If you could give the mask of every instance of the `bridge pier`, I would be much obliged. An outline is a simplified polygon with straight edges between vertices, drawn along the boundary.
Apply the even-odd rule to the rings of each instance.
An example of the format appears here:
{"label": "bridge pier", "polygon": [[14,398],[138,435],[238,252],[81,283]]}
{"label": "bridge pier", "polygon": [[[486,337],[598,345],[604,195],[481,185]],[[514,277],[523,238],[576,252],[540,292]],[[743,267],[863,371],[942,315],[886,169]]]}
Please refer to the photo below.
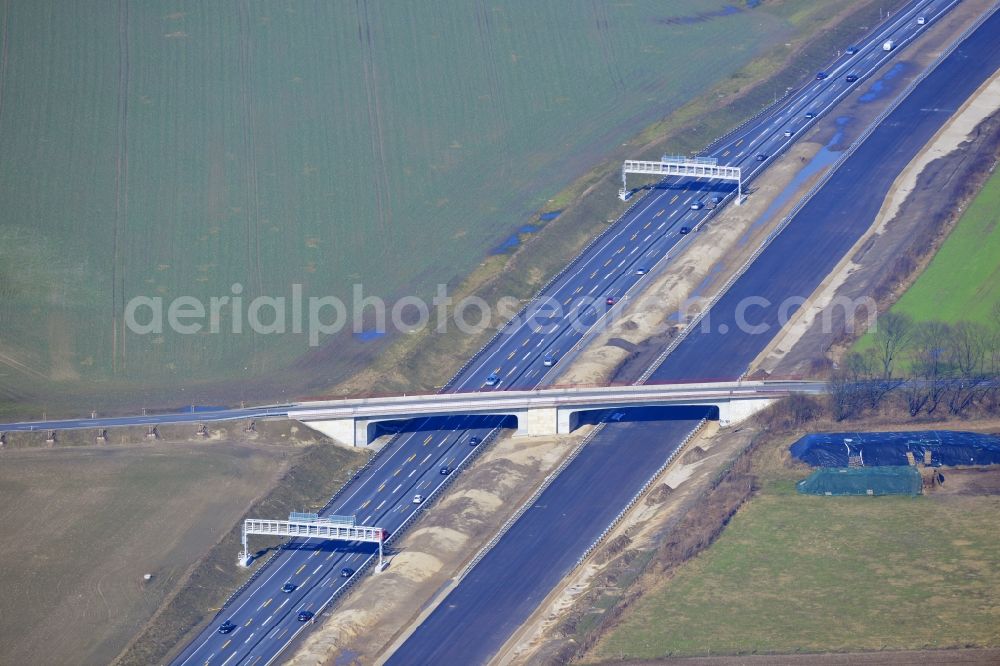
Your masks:
{"label": "bridge pier", "polygon": [[347,446],[354,447],[368,445],[371,441],[369,434],[370,426],[374,424],[370,421],[351,418],[343,418],[341,419],[301,421],[304,425],[325,435]]}
{"label": "bridge pier", "polygon": [[735,425],[744,421],[772,404],[776,400],[773,398],[758,398],[754,399],[746,399],[722,401],[717,404],[719,411],[719,426],[726,427]]}

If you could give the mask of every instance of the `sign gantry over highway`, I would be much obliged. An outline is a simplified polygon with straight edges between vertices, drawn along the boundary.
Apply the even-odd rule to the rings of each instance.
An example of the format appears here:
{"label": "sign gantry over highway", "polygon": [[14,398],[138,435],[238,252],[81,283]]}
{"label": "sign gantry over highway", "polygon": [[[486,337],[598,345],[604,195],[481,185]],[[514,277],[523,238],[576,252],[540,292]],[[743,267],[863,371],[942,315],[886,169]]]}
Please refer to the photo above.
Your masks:
{"label": "sign gantry over highway", "polygon": [[248,545],[248,538],[250,534],[289,537],[313,538],[354,542],[376,543],[378,547],[379,561],[379,570],[383,565],[383,542],[388,535],[387,531],[379,527],[359,526],[355,525],[354,516],[336,516],[320,517],[316,514],[291,513],[288,520],[248,519],[244,521],[242,532],[242,551],[239,558],[240,566],[248,566],[250,562],[250,553]]}
{"label": "sign gantry over highway", "polygon": [[718,166],[718,159],[712,158],[673,156],[664,155],[660,161],[625,160],[622,169],[622,187],[619,193],[621,200],[628,200],[630,192],[627,186],[627,173],[648,175],[690,177],[710,180],[715,179],[729,181],[735,181],[737,185],[737,193],[736,204],[740,204],[742,199],[741,178],[741,171],[740,167]]}

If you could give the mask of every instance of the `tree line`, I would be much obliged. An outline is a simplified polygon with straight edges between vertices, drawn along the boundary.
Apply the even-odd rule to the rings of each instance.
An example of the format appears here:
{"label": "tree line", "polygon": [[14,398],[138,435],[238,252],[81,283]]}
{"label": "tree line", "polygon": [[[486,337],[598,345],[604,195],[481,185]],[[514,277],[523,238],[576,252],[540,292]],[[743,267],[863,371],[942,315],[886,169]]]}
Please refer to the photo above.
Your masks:
{"label": "tree line", "polygon": [[963,321],[952,324],[940,321],[915,322],[905,313],[888,312],[880,315],[872,335],[872,345],[863,352],[850,352],[830,375],[829,387],[832,415],[838,420],[856,418],[888,406],[899,406],[913,417],[942,415],[959,416],[974,408],[995,413],[1000,405],[1000,302],[993,306],[987,323]]}

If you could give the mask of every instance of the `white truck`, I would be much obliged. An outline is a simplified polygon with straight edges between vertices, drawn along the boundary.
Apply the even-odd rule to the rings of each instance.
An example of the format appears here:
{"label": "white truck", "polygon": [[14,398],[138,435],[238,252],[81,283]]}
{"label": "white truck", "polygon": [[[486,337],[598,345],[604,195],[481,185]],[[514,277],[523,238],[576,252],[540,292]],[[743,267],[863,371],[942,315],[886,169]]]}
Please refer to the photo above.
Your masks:
{"label": "white truck", "polygon": [[883,43],[882,47],[884,51],[891,51],[894,47],[894,41],[890,39],[891,40],[887,40]]}

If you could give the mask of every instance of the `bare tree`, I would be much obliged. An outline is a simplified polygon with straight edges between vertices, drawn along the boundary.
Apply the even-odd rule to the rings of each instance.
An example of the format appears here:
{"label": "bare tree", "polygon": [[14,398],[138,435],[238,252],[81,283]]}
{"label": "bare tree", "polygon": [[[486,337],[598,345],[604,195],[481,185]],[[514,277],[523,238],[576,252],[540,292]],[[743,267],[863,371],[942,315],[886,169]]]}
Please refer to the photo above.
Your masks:
{"label": "bare tree", "polygon": [[[913,402],[921,405],[929,414],[933,414],[947,394],[948,389],[946,356],[948,342],[951,336],[951,326],[945,322],[929,321],[918,324],[913,333],[913,343],[910,349],[910,364],[912,377],[916,380],[909,389],[914,392]],[[920,391],[926,393],[926,401],[920,398]]]}
{"label": "bare tree", "polygon": [[828,383],[831,411],[835,419],[839,421],[860,416],[863,410],[864,402],[864,384],[870,375],[870,358],[855,352],[851,352],[845,357],[841,367],[833,372]]}
{"label": "bare tree", "polygon": [[960,322],[953,327],[948,346],[948,361],[954,377],[949,386],[948,403],[949,412],[958,415],[983,396],[983,389],[986,384],[985,370],[986,366],[986,358],[991,332],[985,325],[974,322]]}
{"label": "bare tree", "polygon": [[885,380],[891,379],[895,360],[910,342],[913,325],[912,319],[904,313],[886,312],[878,317],[873,339],[878,361],[881,367],[881,377]]}
{"label": "bare tree", "polygon": [[989,347],[990,330],[984,324],[963,321],[955,325],[949,338],[948,351],[948,360],[955,372],[961,377],[974,377],[982,374],[985,367],[986,354]]}

